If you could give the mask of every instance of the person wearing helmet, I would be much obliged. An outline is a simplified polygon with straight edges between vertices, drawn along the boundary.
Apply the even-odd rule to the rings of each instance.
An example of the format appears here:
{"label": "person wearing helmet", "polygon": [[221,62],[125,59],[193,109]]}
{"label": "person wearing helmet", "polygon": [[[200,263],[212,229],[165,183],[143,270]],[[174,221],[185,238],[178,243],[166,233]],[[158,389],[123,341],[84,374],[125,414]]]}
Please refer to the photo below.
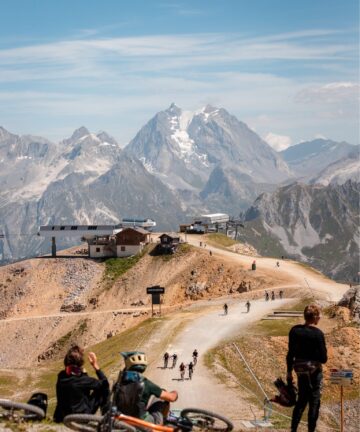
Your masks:
{"label": "person wearing helmet", "polygon": [[62,422],[65,416],[75,413],[94,414],[98,408],[105,409],[109,395],[109,384],[105,375],[100,369],[95,353],[89,352],[88,357],[90,364],[94,369],[98,379],[89,376],[83,368],[84,362],[84,349],[76,345],[69,349],[64,359],[64,363],[65,369],[61,371],[58,375],[56,386],[57,405],[54,414],[54,421],[58,423]]}
{"label": "person wearing helmet", "polygon": [[[145,353],[138,351],[133,351],[129,352],[121,352],[125,363],[125,368],[120,372],[118,380],[113,389],[114,395],[114,400],[117,407],[122,413],[136,417],[157,424],[163,424],[164,418],[167,417],[170,407],[170,402],[175,402],[178,398],[178,393],[174,391],[169,392],[163,389],[145,377],[143,375],[148,364],[147,357]],[[149,401],[152,396],[159,399],[149,406]]]}

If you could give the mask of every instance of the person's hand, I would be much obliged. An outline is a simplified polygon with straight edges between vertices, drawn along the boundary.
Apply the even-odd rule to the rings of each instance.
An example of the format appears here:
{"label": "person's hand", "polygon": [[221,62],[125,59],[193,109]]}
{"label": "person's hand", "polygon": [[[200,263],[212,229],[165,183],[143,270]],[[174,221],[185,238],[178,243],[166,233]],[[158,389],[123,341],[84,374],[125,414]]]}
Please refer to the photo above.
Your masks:
{"label": "person's hand", "polygon": [[178,393],[175,389],[174,391],[170,391],[172,392],[170,393],[174,395],[174,401],[173,399],[174,403],[178,398]]}
{"label": "person's hand", "polygon": [[88,355],[88,359],[90,363],[96,371],[100,369],[98,364],[96,354],[93,352],[89,352]]}

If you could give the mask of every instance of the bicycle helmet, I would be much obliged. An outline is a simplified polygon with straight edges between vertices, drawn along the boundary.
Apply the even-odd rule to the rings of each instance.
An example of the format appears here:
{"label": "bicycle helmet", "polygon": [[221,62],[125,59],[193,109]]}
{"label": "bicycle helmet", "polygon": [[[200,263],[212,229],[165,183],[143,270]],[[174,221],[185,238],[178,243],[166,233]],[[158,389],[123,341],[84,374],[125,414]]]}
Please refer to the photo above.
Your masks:
{"label": "bicycle helmet", "polygon": [[133,351],[129,352],[123,352],[119,353],[123,356],[125,363],[125,369],[127,370],[139,372],[141,373],[145,371],[148,364],[147,355],[143,352],[136,351]]}

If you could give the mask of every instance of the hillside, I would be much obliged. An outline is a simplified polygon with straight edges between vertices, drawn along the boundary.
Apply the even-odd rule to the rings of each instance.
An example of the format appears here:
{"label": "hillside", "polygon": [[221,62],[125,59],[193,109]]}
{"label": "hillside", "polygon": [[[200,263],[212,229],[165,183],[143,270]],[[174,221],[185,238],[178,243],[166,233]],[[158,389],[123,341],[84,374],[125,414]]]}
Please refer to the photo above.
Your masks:
{"label": "hillside", "polygon": [[356,280],[359,269],[359,251],[357,235],[359,220],[359,210],[360,184],[350,180],[342,185],[331,184],[326,186],[295,183],[278,189],[272,193],[262,194],[248,210],[245,215],[246,228],[241,231],[242,239],[253,245],[261,254],[275,257],[290,256],[309,264],[336,280],[349,281]]}

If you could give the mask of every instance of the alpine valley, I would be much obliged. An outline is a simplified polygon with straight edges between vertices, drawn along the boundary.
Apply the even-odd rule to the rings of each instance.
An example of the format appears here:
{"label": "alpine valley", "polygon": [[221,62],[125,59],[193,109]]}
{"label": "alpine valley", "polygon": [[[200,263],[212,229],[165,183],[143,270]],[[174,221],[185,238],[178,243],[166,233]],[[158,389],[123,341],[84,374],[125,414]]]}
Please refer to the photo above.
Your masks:
{"label": "alpine valley", "polygon": [[[357,276],[359,257],[359,212],[360,178],[359,145],[322,139],[297,144],[281,152],[277,152],[245,124],[222,108],[208,106],[196,112],[183,111],[173,103],[169,108],[156,114],[123,149],[111,136],[104,132],[95,134],[82,127],[75,131],[70,138],[55,144],[44,138],[28,135],[18,136],[0,127],[0,239],[0,257],[2,263],[37,255],[49,251],[49,246],[37,234],[39,225],[54,224],[115,224],[125,217],[148,217],[156,220],[158,231],[176,230],[179,223],[188,221],[193,215],[210,212],[225,212],[237,218],[241,212],[246,223],[239,237],[256,247],[260,254],[274,256],[286,255],[309,263],[334,279],[351,280]],[[72,242],[65,240],[60,246],[70,246]]]}

